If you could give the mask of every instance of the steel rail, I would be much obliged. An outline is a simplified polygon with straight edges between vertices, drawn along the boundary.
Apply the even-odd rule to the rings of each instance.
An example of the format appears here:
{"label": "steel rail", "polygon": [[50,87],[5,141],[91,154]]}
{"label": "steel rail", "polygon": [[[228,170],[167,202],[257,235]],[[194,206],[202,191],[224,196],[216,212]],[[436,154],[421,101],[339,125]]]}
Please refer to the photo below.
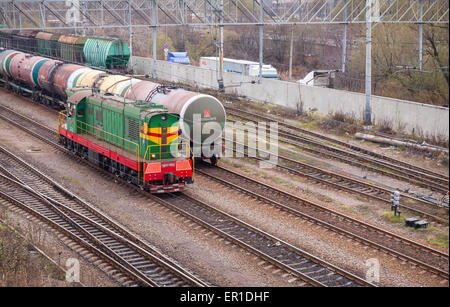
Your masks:
{"label": "steel rail", "polygon": [[[49,212],[38,212],[44,210],[35,209],[28,205],[33,199],[30,196],[35,197],[34,202],[39,201],[43,204],[48,206],[49,202],[44,200],[39,194],[35,194],[32,190],[12,179],[1,174],[0,175],[0,195],[10,203],[14,204],[24,211],[36,217],[61,233],[67,236],[81,246],[116,268],[127,274],[127,276],[137,284],[140,284],[148,286],[155,286],[152,282],[140,276],[119,262],[117,258],[107,253],[107,249],[103,245],[98,246],[98,242],[88,242],[87,238],[77,234],[77,230],[86,236],[86,232],[72,220],[60,212],[55,213],[51,217]],[[21,188],[30,195],[21,200],[10,195],[7,190],[7,187],[11,187],[13,184]],[[58,223],[55,219],[55,215],[61,218]],[[90,240],[95,241],[92,237],[87,236]],[[1,183],[7,183],[6,187]]]}
{"label": "steel rail", "polygon": [[[439,178],[448,182],[449,176],[426,169],[415,165],[368,150],[321,134],[297,127],[293,125],[283,122],[278,119],[273,118],[256,113],[252,113],[241,109],[237,109],[226,105],[225,108],[230,115],[246,119],[248,120],[252,117],[258,118],[268,122],[277,122],[280,127],[306,135],[313,137],[319,140],[319,141],[314,142],[310,139],[314,143],[310,143],[314,145],[322,141],[326,141],[333,144],[347,148],[377,159],[372,162],[384,163],[383,166],[395,167],[398,170],[404,170],[415,171],[418,175],[423,174],[431,176],[430,178]],[[303,137],[301,141],[307,141],[307,138]]]}
{"label": "steel rail", "polygon": [[[0,117],[4,119],[22,129],[24,129],[34,136],[66,152],[73,156],[73,154],[57,143],[56,138],[56,133],[52,130],[32,120],[31,120],[24,116],[19,115],[24,120],[31,122],[42,129],[48,132],[49,135],[53,135],[52,140],[47,137],[43,136],[42,133],[35,132],[30,129],[23,126],[16,122],[12,121],[0,114]],[[139,187],[136,187],[120,179],[118,180],[123,184],[129,186],[133,188],[138,192],[156,201],[157,198],[153,198],[152,195],[140,190]],[[356,275],[353,280],[358,280],[359,283],[363,285],[371,285],[368,283],[363,280],[359,279]],[[93,164],[87,161],[77,157],[79,160],[89,164],[91,167]],[[320,286],[320,283],[314,283],[311,279],[309,282],[316,286]],[[96,166],[94,167],[100,171],[105,171]],[[105,172],[105,174],[112,177],[113,175]],[[300,277],[301,275],[297,271],[296,276]],[[305,280],[308,282],[306,276],[301,280]],[[265,260],[269,259],[261,255]],[[351,273],[348,273],[348,276],[352,276]],[[285,268],[287,271],[288,269],[286,266]],[[336,268],[337,271],[341,269]],[[292,269],[289,270],[293,273]],[[11,110],[10,112],[15,112]]]}
{"label": "steel rail", "polygon": [[[247,157],[249,158],[273,165],[277,168],[287,171],[292,174],[307,178],[348,192],[363,195],[390,205],[390,198],[392,191],[382,187],[364,182],[344,175],[339,174],[298,161],[281,155],[276,155],[277,159],[296,165],[295,168],[283,165],[258,157]],[[408,205],[402,204],[402,207],[421,216],[425,216],[439,223],[446,225],[449,223],[448,218],[443,218],[433,213],[422,211],[431,209],[438,210],[445,210],[448,215],[448,210],[436,206],[432,206],[428,203],[416,198],[406,195],[402,195],[402,198],[414,202],[416,207],[418,205],[425,207],[420,209],[411,207],[411,204]],[[234,142],[234,145],[238,145],[244,147],[244,152],[235,149],[234,147],[232,151],[245,155],[245,149],[251,149],[256,152],[259,150],[260,153],[271,154],[271,153],[251,147],[247,145],[238,142]],[[384,196],[384,198],[377,195],[380,194]],[[231,142],[231,140],[224,140]],[[334,178],[335,182],[332,181]]]}
{"label": "steel rail", "polygon": [[[55,132],[46,127],[41,125],[42,124],[36,123],[38,125],[45,129],[52,131],[53,135],[54,133]],[[57,144],[53,143],[53,145],[55,145],[59,147],[61,147]],[[48,142],[49,141],[45,138],[42,139],[44,139]],[[30,120],[26,118],[26,117],[24,118],[28,120]],[[40,137],[40,134],[36,134],[39,135]]]}
{"label": "steel rail", "polygon": [[[350,151],[346,151],[336,147],[327,145],[311,139],[293,134],[277,130],[279,141],[294,146],[299,149],[320,157],[325,157],[343,162],[347,164],[356,166],[366,170],[397,179],[398,180],[405,181],[430,190],[445,193],[448,191],[448,180],[447,180],[416,171],[393,165],[392,163],[383,161],[369,156],[354,153]],[[229,122],[235,122],[237,121],[228,119]],[[371,166],[375,165],[379,167]],[[386,171],[386,169],[391,171]]]}
{"label": "steel rail", "polygon": [[[362,243],[375,249],[383,250],[396,257],[407,260],[412,263],[420,266],[424,268],[428,271],[448,279],[448,269],[447,271],[433,265],[417,259],[396,249],[395,246],[388,247],[389,240],[403,243],[405,247],[412,246],[434,257],[438,257],[438,261],[445,262],[448,266],[449,255],[445,253],[409,239],[387,231],[375,226],[356,219],[344,214],[308,200],[299,197],[290,193],[285,192],[272,186],[222,167],[216,167],[212,169],[203,170],[197,167],[197,173],[210,178],[224,185],[256,198],[275,207],[288,212],[293,215],[303,218],[332,231],[342,234],[354,240]],[[378,243],[369,238],[371,232],[381,234],[384,238],[378,238]],[[358,228],[359,233],[353,229],[346,230],[342,226],[343,224],[354,225]],[[324,214],[322,217],[317,214],[314,216],[316,210]],[[234,182],[227,174],[230,174],[237,179]],[[279,195],[278,199],[283,198],[283,203],[274,196]],[[266,191],[265,195],[257,191]],[[313,210],[304,210],[305,206]],[[218,171],[221,175],[216,174]],[[262,188],[254,188],[258,186]],[[437,260],[429,260],[436,262]]]}
{"label": "steel rail", "polygon": [[[319,277],[323,278],[330,277],[332,272],[348,279],[343,281],[348,286],[352,286],[359,285],[372,287],[374,285],[349,272],[345,271],[294,246],[230,215],[197,199],[182,194],[179,196],[171,195],[167,195],[168,199],[164,199],[160,196],[150,195],[150,198],[154,199],[162,205],[172,209],[223,237],[244,248],[282,269],[294,274],[304,281],[309,282],[316,286],[329,286],[330,281],[322,281],[308,275],[314,275],[315,271],[310,274],[301,272],[304,267],[295,268],[297,265],[287,264],[287,260],[278,260],[275,255],[282,253],[281,249],[285,249],[301,258],[296,257],[297,261],[303,262],[306,259],[322,267],[331,271]],[[255,240],[249,240],[248,238],[255,235],[259,237],[264,238],[271,242],[270,247],[275,249],[272,253],[264,251],[262,247],[254,244]],[[214,217],[214,220],[219,222],[214,225],[205,218],[199,217],[198,211],[195,205],[199,206],[201,210],[205,210]],[[178,200],[188,201],[184,206],[176,203]],[[333,278],[331,285],[336,287],[336,282]],[[240,229],[238,233],[233,233],[236,229]],[[264,247],[270,244],[264,242]],[[224,224],[221,228],[218,224]]]}
{"label": "steel rail", "polygon": [[[125,245],[130,249],[134,251],[136,255],[144,259],[148,262],[152,262],[171,274],[179,279],[192,286],[207,286],[207,284],[182,268],[166,257],[155,250],[147,244],[137,237],[78,197],[70,192],[50,178],[21,159],[4,148],[0,146],[0,153],[5,154],[9,159],[7,164],[9,168],[2,165],[6,158],[0,156],[0,170],[19,181],[19,180],[28,186],[33,186],[36,188],[45,188],[47,184],[50,189],[43,192],[43,196],[49,201],[92,226]],[[20,179],[10,171],[12,167],[16,171],[18,167],[22,167],[22,176],[29,176],[28,180]],[[61,201],[70,202],[77,210],[62,204]],[[38,180],[42,181],[46,184],[40,186]],[[131,254],[126,256],[129,258],[134,255]],[[77,211],[84,211],[83,214]],[[18,164],[13,165],[14,161]],[[27,175],[23,174],[27,171]]]}

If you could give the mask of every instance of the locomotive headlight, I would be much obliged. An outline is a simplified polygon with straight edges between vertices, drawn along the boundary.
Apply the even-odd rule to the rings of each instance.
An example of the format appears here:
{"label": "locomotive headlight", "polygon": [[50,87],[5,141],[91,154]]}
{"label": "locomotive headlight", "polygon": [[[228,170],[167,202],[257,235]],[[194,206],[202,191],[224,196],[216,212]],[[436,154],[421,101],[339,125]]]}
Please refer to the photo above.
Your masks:
{"label": "locomotive headlight", "polygon": [[152,154],[151,156],[152,158],[156,158],[156,154]]}
{"label": "locomotive headlight", "polygon": [[167,119],[166,115],[162,115],[161,118],[162,121],[166,121]]}

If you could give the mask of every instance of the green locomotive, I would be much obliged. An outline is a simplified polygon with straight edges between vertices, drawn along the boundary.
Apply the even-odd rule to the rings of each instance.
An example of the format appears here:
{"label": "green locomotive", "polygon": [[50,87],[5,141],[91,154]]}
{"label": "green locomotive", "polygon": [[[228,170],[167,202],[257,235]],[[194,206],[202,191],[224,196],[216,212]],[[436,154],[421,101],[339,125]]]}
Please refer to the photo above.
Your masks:
{"label": "green locomotive", "polygon": [[186,183],[192,183],[193,165],[189,144],[179,137],[179,118],[176,114],[172,114],[163,106],[143,101],[134,101],[103,93],[99,93],[87,88],[74,88],[68,91],[67,110],[61,113],[58,128],[61,143],[74,152],[123,178],[140,186],[144,189],[154,193],[182,191]]}

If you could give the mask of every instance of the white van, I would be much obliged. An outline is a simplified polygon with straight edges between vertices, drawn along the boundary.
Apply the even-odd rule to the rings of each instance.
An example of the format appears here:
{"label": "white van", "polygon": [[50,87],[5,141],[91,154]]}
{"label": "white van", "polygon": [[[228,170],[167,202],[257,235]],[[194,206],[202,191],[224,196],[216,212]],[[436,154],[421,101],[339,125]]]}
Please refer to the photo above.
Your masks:
{"label": "white van", "polygon": [[[223,68],[224,72],[230,72],[239,73],[248,76],[259,76],[259,63],[245,60],[239,60],[227,58],[223,58]],[[201,57],[200,62],[200,67],[214,70],[218,70],[219,66],[219,57]],[[269,65],[262,65],[262,78],[280,79],[279,78],[277,71],[273,66]]]}
{"label": "white van", "polygon": [[[262,77],[264,78],[279,79],[279,77],[277,71],[273,66],[269,65],[263,65],[262,68]],[[254,76],[256,77],[259,76],[259,64],[255,65],[251,65],[249,68],[248,76]]]}

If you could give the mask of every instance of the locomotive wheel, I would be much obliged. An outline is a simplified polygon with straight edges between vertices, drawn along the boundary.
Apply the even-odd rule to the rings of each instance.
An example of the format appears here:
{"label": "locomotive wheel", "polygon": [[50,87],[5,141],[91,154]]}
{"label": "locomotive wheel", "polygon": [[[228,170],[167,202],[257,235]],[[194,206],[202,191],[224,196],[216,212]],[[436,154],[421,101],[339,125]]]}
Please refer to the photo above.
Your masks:
{"label": "locomotive wheel", "polygon": [[216,166],[217,165],[217,161],[218,161],[216,156],[214,155],[210,158],[210,162],[212,166]]}

